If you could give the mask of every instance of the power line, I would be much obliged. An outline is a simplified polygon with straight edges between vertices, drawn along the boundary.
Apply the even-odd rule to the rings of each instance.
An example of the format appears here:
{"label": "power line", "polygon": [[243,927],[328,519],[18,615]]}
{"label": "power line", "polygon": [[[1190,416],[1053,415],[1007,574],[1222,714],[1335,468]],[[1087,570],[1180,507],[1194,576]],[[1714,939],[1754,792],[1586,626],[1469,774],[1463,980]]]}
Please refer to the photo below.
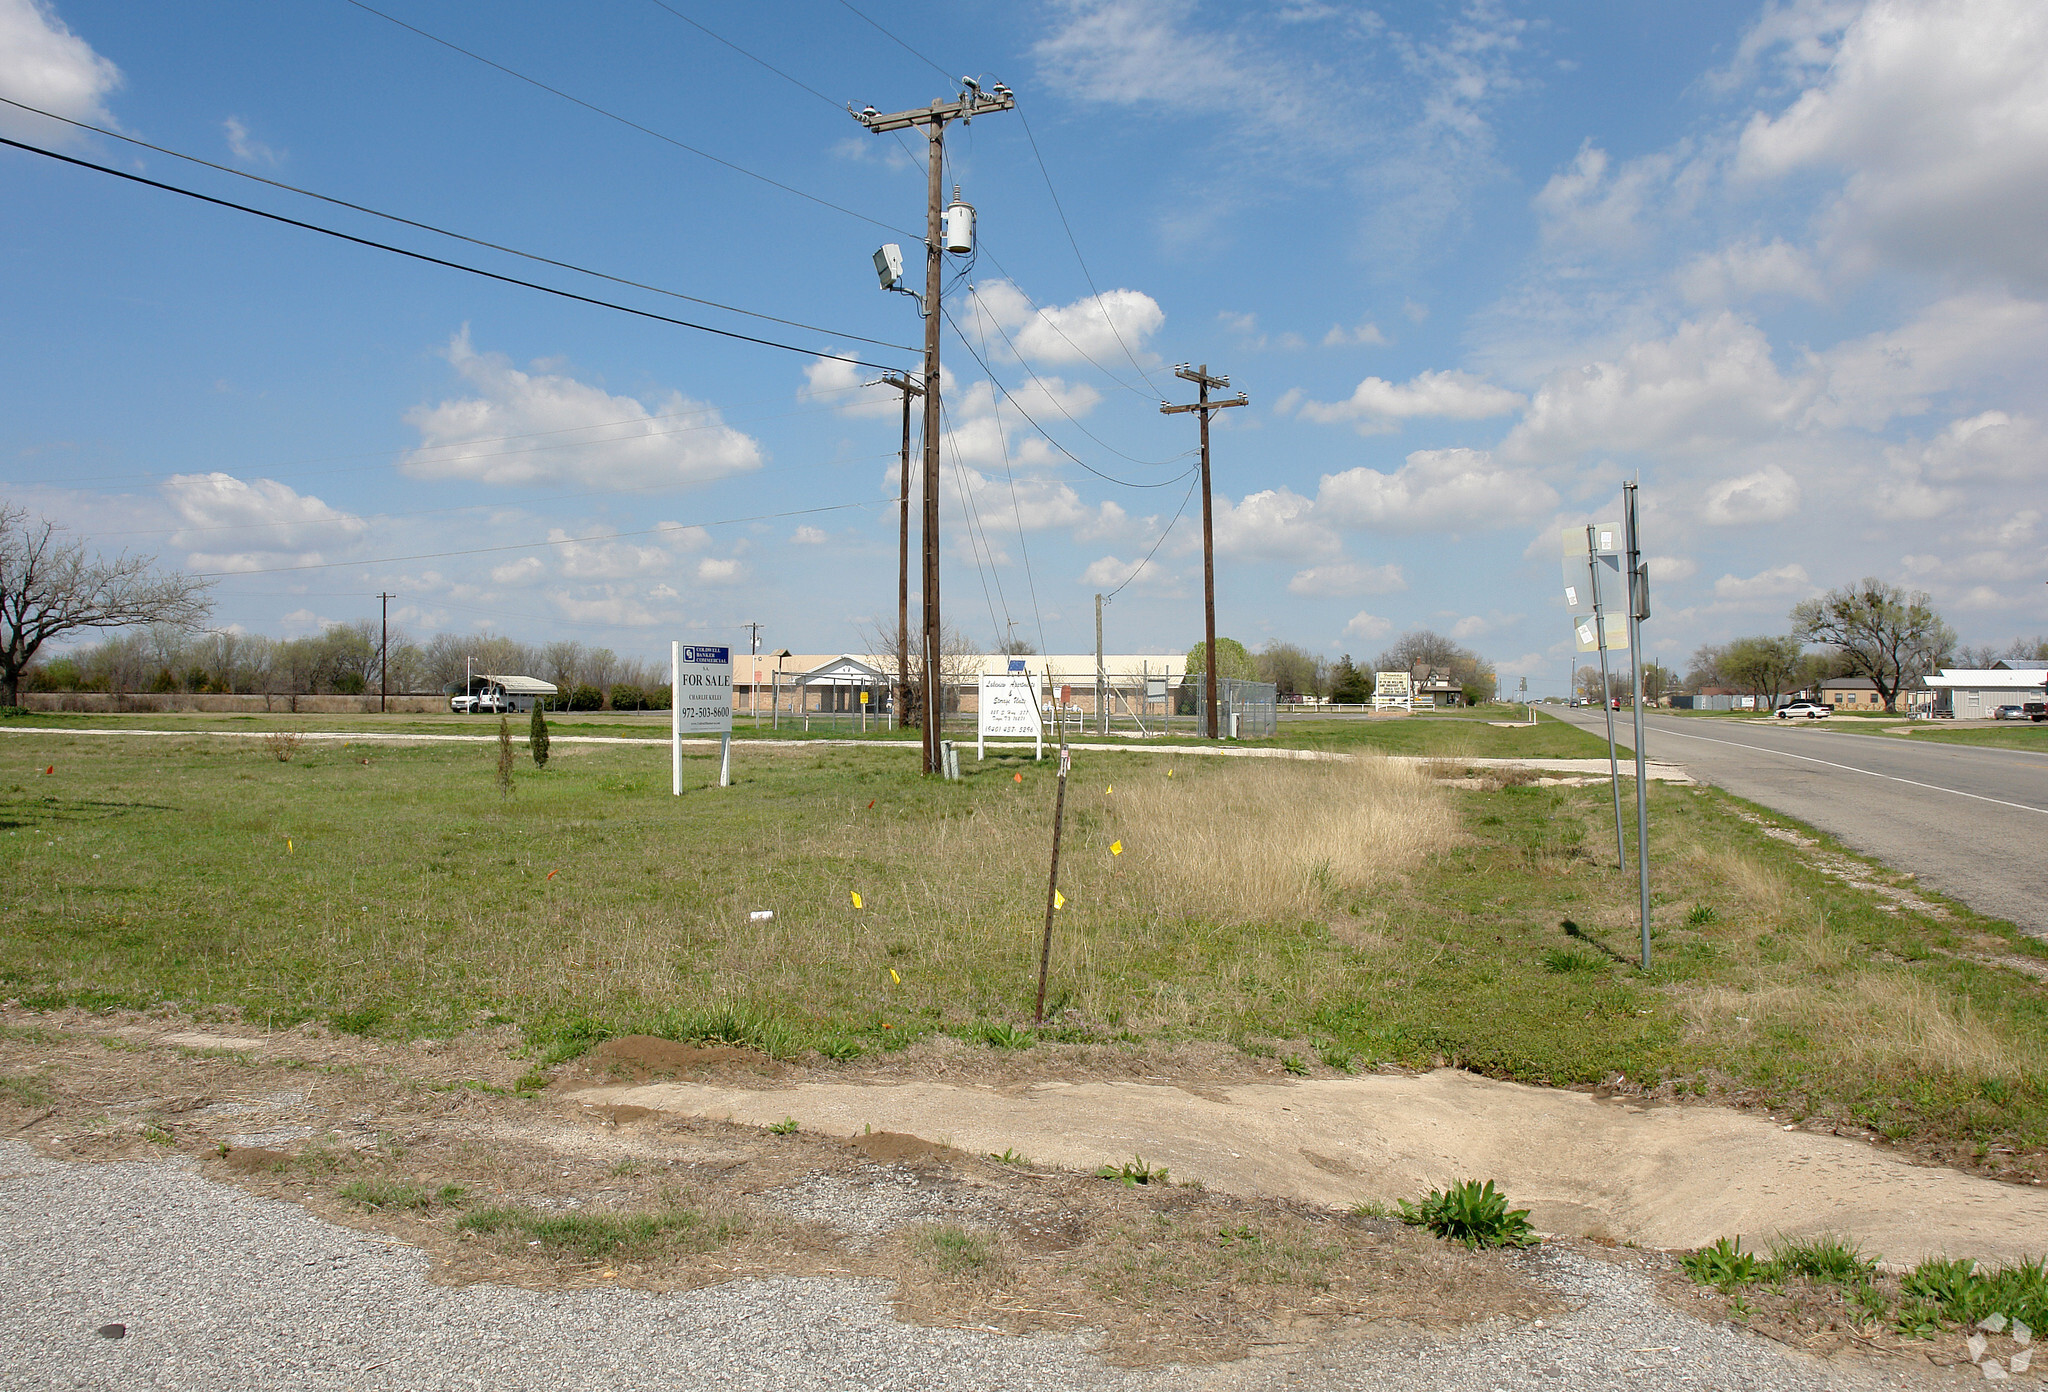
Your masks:
{"label": "power line", "polygon": [[315,570],[402,563],[410,561],[453,558],[510,551],[618,540],[667,532],[684,531],[694,527],[737,525],[876,506],[875,502],[867,501],[817,507],[698,523],[661,525],[633,531],[565,538],[401,556],[316,563],[235,571],[197,573],[196,579],[227,579],[246,575],[288,573]]}
{"label": "power line", "polygon": [[887,38],[950,81],[955,80],[956,74],[934,62],[856,7],[847,0],[838,0],[842,6]]}
{"label": "power line", "polygon": [[[1157,398],[1157,393],[1145,391],[1131,385],[1096,359],[1070,337],[1048,310],[1041,306],[1023,290],[1017,279],[986,246],[986,241],[977,228],[977,255],[986,254],[997,269],[1047,326],[1060,336],[1080,356],[1100,371],[1119,387],[1149,401]],[[1103,307],[1104,317],[1108,319],[1108,309]]]}
{"label": "power line", "polygon": [[388,244],[108,167],[0,136],[0,144],[143,185],[378,250],[575,301],[702,332],[813,357],[827,357],[878,370],[894,370],[889,366],[705,325],[572,292]]}
{"label": "power line", "polygon": [[1020,110],[1019,117],[1053,202],[1077,259],[1098,305],[1102,306],[1105,320],[1126,356],[1142,378],[1158,393],[1158,388],[1140,364],[1117,328],[1083,256],[1027,120]]}
{"label": "power line", "polygon": [[[985,527],[981,529],[980,547],[976,547],[976,526],[979,520],[978,511],[971,502],[969,490],[965,486],[965,467],[961,460],[957,437],[950,423],[950,415],[941,404],[945,436],[951,442],[957,492],[961,495],[962,512],[970,547],[970,554],[975,560],[982,584],[992,626],[998,634],[1004,631],[995,611],[995,602],[989,591],[989,575],[996,570],[993,552],[987,541]],[[1002,606],[1005,619],[1009,612],[1005,595]],[[1000,574],[996,574],[996,591],[1001,594]],[[984,569],[981,558],[986,551],[989,565]]]}
{"label": "power line", "polygon": [[941,310],[962,345],[989,376],[990,383],[1028,423],[1058,451],[1090,473],[1111,483],[1135,489],[1146,489],[1170,486],[1186,476],[1182,475],[1154,483],[1139,483],[1117,478],[1094,467],[1062,445],[1019,404],[1013,394],[995,375],[992,370],[961,331],[949,311]]}
{"label": "power line", "polygon": [[[982,310],[978,288],[970,285],[970,294],[975,298],[977,325],[985,317],[992,323],[1027,375],[1040,388],[1067,419],[1099,446],[1133,463],[1147,466],[1162,467],[1187,457],[1185,453],[1160,461],[1140,459],[1100,439],[1068,411],[1057,395],[1040,379],[1014,341],[993,314]],[[982,347],[987,350],[985,334]]]}
{"label": "power line", "polygon": [[649,1],[682,22],[691,26],[715,41],[831,106],[837,111],[842,110],[842,104],[719,34],[662,0]]}
{"label": "power line", "polygon": [[1104,596],[1105,601],[1112,599],[1124,588],[1134,581],[1150,562],[1160,546],[1175,527],[1183,514],[1199,482],[1199,478],[1192,480],[1180,506],[1144,558],[1126,579]]}
{"label": "power line", "polygon": [[450,50],[585,109],[753,179],[822,206],[901,235],[913,235],[901,229],[751,170],[569,93],[374,8],[360,0],[345,0],[351,5]]}
{"label": "power line", "polygon": [[[1013,515],[1034,613],[1034,621],[1038,631],[1041,651],[1047,648],[1042,615],[1035,589],[1035,576],[1030,560],[1015,479],[1007,449],[1007,438],[1000,419],[1000,411],[998,406],[995,410],[997,439],[1003,460],[1003,466],[1013,506]],[[984,333],[982,346],[987,349],[986,337]]]}
{"label": "power line", "polygon": [[911,347],[771,315],[617,276],[539,254],[521,250],[244,171],[88,123],[80,122],[1,96],[0,102],[88,131],[224,173],[413,228],[606,281],[774,323],[904,351],[917,351]]}

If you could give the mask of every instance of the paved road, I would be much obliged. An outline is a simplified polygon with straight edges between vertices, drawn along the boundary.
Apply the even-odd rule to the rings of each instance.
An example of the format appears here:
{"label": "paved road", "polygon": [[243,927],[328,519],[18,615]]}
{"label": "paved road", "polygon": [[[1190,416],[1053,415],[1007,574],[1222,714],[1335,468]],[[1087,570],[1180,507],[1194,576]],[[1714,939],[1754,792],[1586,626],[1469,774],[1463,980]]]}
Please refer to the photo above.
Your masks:
{"label": "paved road", "polygon": [[[1919,877],[1922,883],[2042,937],[2048,937],[2048,755],[2014,750],[1913,742],[1904,736],[1862,735],[1829,730],[1824,724],[1648,715],[1645,748],[1650,757],[1684,764],[1695,777],[1831,833],[1852,848]],[[1605,732],[1599,710],[1550,711],[1597,734]],[[1617,740],[1627,728],[1625,712],[1617,714]]]}

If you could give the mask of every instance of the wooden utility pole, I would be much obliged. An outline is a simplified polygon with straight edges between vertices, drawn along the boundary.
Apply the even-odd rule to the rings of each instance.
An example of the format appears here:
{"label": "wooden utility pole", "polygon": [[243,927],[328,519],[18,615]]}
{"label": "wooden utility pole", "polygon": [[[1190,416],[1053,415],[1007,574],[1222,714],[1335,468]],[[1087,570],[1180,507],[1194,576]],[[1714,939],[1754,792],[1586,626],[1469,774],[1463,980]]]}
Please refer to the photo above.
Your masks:
{"label": "wooden utility pole", "polygon": [[900,462],[899,619],[897,634],[898,686],[894,707],[898,728],[908,712],[911,698],[908,661],[908,580],[910,517],[910,471],[908,457],[911,434],[911,396],[923,394],[923,388],[915,382],[908,373],[894,374],[885,373],[880,381],[902,393],[902,437]]}
{"label": "wooden utility pole", "polygon": [[388,702],[388,600],[396,596],[389,593],[379,593],[382,617],[381,622],[380,659],[380,713],[385,713]]}
{"label": "wooden utility pole", "polygon": [[943,134],[946,123],[1015,107],[1010,89],[997,82],[986,94],[973,79],[962,79],[964,90],[951,102],[934,100],[929,107],[884,115],[871,106],[853,114],[869,131],[880,134],[922,126],[928,130],[928,182],[926,291],[920,306],[925,319],[923,447],[923,658],[924,682],[923,769],[926,776],[943,776],[938,735],[942,706],[939,558],[940,337],[944,244],[942,237]]}
{"label": "wooden utility pole", "polygon": [[1098,592],[1095,596],[1096,663],[1096,703],[1099,733],[1106,736],[1109,732],[1109,719],[1106,701],[1107,685],[1105,669],[1103,627],[1103,595]]}
{"label": "wooden utility pole", "polygon": [[1198,402],[1182,405],[1161,402],[1162,414],[1199,412],[1204,571],[1205,640],[1206,646],[1205,697],[1206,719],[1210,738],[1224,738],[1218,722],[1217,695],[1213,539],[1210,456],[1210,421],[1213,411],[1248,404],[1248,397],[1241,391],[1235,398],[1211,402],[1208,397],[1209,388],[1226,388],[1229,384],[1228,376],[1210,377],[1206,363],[1195,369],[1183,364],[1176,368],[1175,375],[1198,385]]}
{"label": "wooden utility pole", "polygon": [[[758,671],[759,633],[762,626],[758,621],[739,624],[750,629],[750,663],[748,677],[750,716],[756,726],[758,723]],[[673,690],[670,701],[674,700]]]}

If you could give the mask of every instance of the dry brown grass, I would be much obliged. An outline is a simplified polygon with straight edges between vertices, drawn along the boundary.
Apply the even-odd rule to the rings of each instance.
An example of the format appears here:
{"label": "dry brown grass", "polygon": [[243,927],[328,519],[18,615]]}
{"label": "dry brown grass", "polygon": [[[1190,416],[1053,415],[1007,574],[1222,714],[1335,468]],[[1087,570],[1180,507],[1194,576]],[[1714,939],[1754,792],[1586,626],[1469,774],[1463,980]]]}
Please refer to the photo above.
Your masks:
{"label": "dry brown grass", "polygon": [[1734,848],[1691,848],[1677,862],[1682,879],[1673,890],[1738,906],[1739,921],[1716,924],[1711,936],[1720,963],[1714,981],[1683,982],[1667,988],[1693,1035],[1759,1042],[1792,1037],[1803,1039],[1833,1065],[1862,1072],[1895,1072],[2008,1079],[2048,1072],[2048,1040],[2011,1029],[1973,1008],[1968,998],[1946,993],[1904,966],[1871,961],[1869,949],[1855,933],[1839,927],[1759,855]]}
{"label": "dry brown grass", "polygon": [[[603,995],[687,1010],[735,1000],[813,1002],[822,1012],[871,1011],[889,1020],[931,1011],[958,1018],[964,993],[974,1013],[1015,1017],[1035,982],[1052,829],[1046,800],[1007,787],[954,818],[882,820],[853,810],[807,818],[759,848],[764,861],[792,866],[767,889],[715,883],[666,903],[582,898],[517,918],[436,898],[439,886],[422,879],[420,916],[455,916],[463,955],[450,957],[448,936],[427,936],[397,919],[334,926],[332,952],[371,971],[478,979],[552,1006]],[[1338,983],[1327,953],[1304,951],[1303,927],[1388,877],[1412,871],[1459,834],[1454,795],[1400,763],[1217,760],[1200,769],[1075,777],[1069,786],[1052,969],[1054,998],[1092,1021],[1226,1027],[1251,992],[1314,1002]],[[750,920],[753,909],[773,909],[772,921]]]}

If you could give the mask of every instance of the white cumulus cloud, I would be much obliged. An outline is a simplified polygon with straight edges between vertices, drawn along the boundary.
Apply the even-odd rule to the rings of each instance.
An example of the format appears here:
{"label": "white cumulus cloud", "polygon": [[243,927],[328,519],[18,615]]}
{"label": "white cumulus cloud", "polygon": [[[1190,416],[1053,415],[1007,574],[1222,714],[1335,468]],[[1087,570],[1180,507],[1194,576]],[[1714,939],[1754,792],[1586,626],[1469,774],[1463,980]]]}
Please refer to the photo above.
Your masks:
{"label": "white cumulus cloud", "polygon": [[1364,379],[1346,400],[1334,403],[1306,401],[1299,406],[1301,418],[1323,424],[1352,423],[1361,434],[1385,433],[1398,429],[1402,422],[1415,418],[1482,419],[1509,413],[1524,405],[1524,397],[1462,371],[1426,371],[1400,385],[1372,375]]}
{"label": "white cumulus cloud", "polygon": [[1705,491],[1701,516],[1712,525],[1729,526],[1779,522],[1796,512],[1801,500],[1801,488],[1796,479],[1781,466],[1771,465],[1762,470],[1717,482]]}
{"label": "white cumulus cloud", "polygon": [[1767,569],[1748,577],[1725,574],[1715,581],[1714,589],[1717,599],[1744,602],[1803,595],[1815,588],[1804,566],[1797,563],[1789,563],[1783,566]]}
{"label": "white cumulus cloud", "polygon": [[1487,451],[1448,449],[1411,452],[1401,468],[1389,474],[1361,467],[1322,477],[1316,501],[1317,511],[1335,525],[1387,532],[1484,530],[1534,518],[1556,508],[1559,500],[1555,490],[1534,475],[1500,465]]}
{"label": "white cumulus cloud", "polygon": [[[0,95],[69,119],[118,129],[118,124],[104,101],[123,81],[121,71],[66,26],[51,6],[39,0],[0,0]],[[12,107],[0,106],[0,134],[38,144],[75,145],[89,138],[75,128]]]}
{"label": "white cumulus cloud", "polygon": [[[1128,352],[1142,353],[1146,340],[1163,326],[1165,313],[1152,297],[1140,291],[1121,288],[1086,297],[1064,306],[1034,307],[1021,291],[1006,281],[997,280],[978,286],[974,298],[975,313],[997,324],[1020,356],[1035,362],[1074,363],[1091,359],[1111,366]],[[1001,346],[997,334],[990,333],[992,349]]]}
{"label": "white cumulus cloud", "polygon": [[557,372],[517,370],[502,354],[476,352],[466,327],[450,341],[445,356],[477,394],[410,410],[404,418],[420,432],[422,445],[401,458],[400,470],[413,477],[515,485],[576,484],[588,487],[648,488],[693,486],[759,469],[766,456],[756,440],[724,424],[717,409],[672,392],[653,407]]}
{"label": "white cumulus cloud", "polygon": [[1299,570],[1288,583],[1289,592],[1297,595],[1322,597],[1389,594],[1405,590],[1408,586],[1400,566],[1391,562],[1378,566],[1365,566],[1350,561]]}
{"label": "white cumulus cloud", "polygon": [[1391,634],[1394,626],[1389,619],[1360,610],[1345,625],[1343,631],[1345,635],[1371,641],[1381,640]]}

